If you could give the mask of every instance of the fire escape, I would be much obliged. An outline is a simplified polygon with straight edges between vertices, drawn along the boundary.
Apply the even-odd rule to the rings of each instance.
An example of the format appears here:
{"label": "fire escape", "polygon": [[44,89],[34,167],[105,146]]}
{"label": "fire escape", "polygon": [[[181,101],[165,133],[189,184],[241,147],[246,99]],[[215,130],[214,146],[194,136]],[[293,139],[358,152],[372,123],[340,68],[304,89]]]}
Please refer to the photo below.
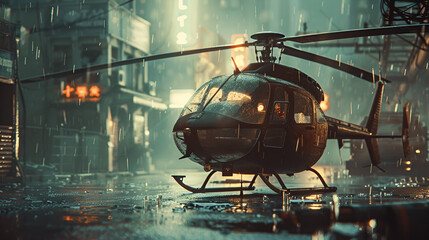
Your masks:
{"label": "fire escape", "polygon": [[[380,71],[381,75],[392,81],[386,94],[388,97],[388,111],[396,111],[407,92],[414,93],[419,92],[412,97],[413,108],[417,110],[420,114],[418,118],[419,125],[421,120],[429,121],[429,88],[424,80],[429,77],[429,37],[428,30],[422,29],[420,33],[416,34],[386,35],[379,37],[365,37],[353,39],[339,40],[313,44],[300,44],[299,47],[347,47],[354,48],[356,54],[363,54],[372,58],[379,63],[379,69],[374,72]],[[380,0],[380,9],[383,20],[383,26],[388,26],[414,24],[429,23],[429,0]],[[416,134],[427,147],[428,141],[428,135],[423,132],[424,136]],[[374,27],[364,23],[364,28],[369,27]],[[304,33],[297,34],[305,34],[306,26],[304,22]]]}
{"label": "fire escape", "polygon": [[[429,35],[425,35],[425,29],[422,29],[421,33],[417,34],[410,34],[401,36],[397,35],[388,35],[384,36],[384,40],[382,48],[381,68],[383,73],[392,80],[399,83],[396,88],[394,100],[401,99],[408,90],[410,86],[416,82],[421,74],[424,74],[428,68],[427,60],[428,56],[427,44],[429,40]],[[429,22],[429,2],[425,0],[404,1],[402,0],[381,0],[381,11],[384,21],[384,25],[401,25],[408,24],[425,23]]]}
{"label": "fire escape", "polygon": [[[429,35],[425,34],[425,29],[421,29],[423,30],[418,34],[387,35],[380,37],[374,37],[329,41],[322,43],[300,44],[298,45],[303,48],[310,47],[350,47],[355,49],[355,53],[364,54],[379,62],[379,70],[382,76],[394,81],[390,88],[393,93],[390,99],[392,103],[399,103],[412,85],[426,74],[428,67],[428,51]],[[401,0],[380,0],[380,9],[383,20],[383,26],[402,25],[424,23],[429,23],[429,1],[425,0],[411,0],[407,1]],[[421,106],[426,109],[426,114],[429,118],[429,106]],[[363,27],[370,27],[367,22]],[[297,35],[309,33],[305,31]],[[304,23],[304,30],[306,30],[306,23]],[[429,102],[424,104],[429,105]]]}

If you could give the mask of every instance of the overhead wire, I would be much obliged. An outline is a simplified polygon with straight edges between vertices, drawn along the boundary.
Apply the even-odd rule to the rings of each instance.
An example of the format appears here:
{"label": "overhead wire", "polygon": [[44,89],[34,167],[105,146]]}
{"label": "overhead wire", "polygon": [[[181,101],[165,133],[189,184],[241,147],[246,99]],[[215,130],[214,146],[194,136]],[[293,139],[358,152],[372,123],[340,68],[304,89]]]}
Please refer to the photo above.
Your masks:
{"label": "overhead wire", "polygon": [[399,1],[393,0],[380,0],[380,6],[381,14],[385,20],[399,21],[403,21],[409,24],[414,23],[423,23],[428,21],[429,17],[429,1],[425,0],[419,0],[409,1],[408,3],[404,1],[400,1],[398,6],[396,5]]}

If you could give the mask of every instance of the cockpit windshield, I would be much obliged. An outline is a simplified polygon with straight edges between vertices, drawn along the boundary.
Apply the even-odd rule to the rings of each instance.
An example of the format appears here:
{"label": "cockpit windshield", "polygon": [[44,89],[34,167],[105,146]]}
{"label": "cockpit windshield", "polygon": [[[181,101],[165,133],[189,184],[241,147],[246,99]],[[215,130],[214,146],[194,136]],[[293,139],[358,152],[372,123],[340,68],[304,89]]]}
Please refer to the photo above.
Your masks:
{"label": "cockpit windshield", "polygon": [[239,74],[241,75],[223,76],[215,78],[205,84],[198,89],[184,108],[181,114],[183,116],[193,112],[204,111],[218,113],[238,120],[246,123],[255,124],[262,124],[265,117],[267,107],[269,98],[269,84],[261,77],[253,75]]}

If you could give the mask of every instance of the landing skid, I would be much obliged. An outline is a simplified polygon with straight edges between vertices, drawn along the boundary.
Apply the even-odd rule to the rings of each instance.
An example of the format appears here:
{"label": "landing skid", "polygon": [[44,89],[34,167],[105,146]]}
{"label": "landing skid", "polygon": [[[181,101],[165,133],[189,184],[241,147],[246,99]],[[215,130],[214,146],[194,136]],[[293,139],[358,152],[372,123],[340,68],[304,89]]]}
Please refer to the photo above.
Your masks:
{"label": "landing skid", "polygon": [[261,174],[259,174],[259,176],[268,187],[275,192],[279,194],[282,194],[283,192],[296,196],[310,195],[317,194],[322,194],[327,193],[336,192],[337,188],[335,187],[329,187],[326,183],[323,178],[315,169],[309,167],[308,171],[311,171],[316,174],[322,183],[324,187],[312,188],[294,188],[288,189],[279,175],[275,172],[274,171],[274,175],[280,184],[282,188],[279,188],[271,183],[269,180],[269,178]]}
{"label": "landing skid", "polygon": [[206,186],[208,182],[212,176],[217,171],[211,171],[200,188],[195,188],[190,186],[183,183],[183,178],[187,177],[186,176],[180,175],[172,175],[172,176],[178,184],[187,190],[193,193],[201,193],[216,192],[237,191],[248,191],[255,190],[255,188],[253,185],[258,175],[256,173],[254,176],[252,180],[248,186],[246,187],[235,187],[215,188],[206,188]]}
{"label": "landing skid", "polygon": [[310,167],[307,171],[311,171],[316,174],[321,181],[324,187],[312,188],[296,188],[288,189],[281,178],[278,173],[274,172],[273,176],[274,175],[280,184],[282,188],[279,188],[271,183],[268,178],[262,174],[255,174],[249,185],[246,187],[235,187],[213,188],[205,188],[210,179],[216,171],[213,171],[209,173],[204,182],[200,188],[195,188],[188,185],[183,182],[183,178],[187,176],[179,175],[172,175],[172,176],[178,184],[187,190],[193,193],[223,192],[230,191],[246,191],[255,190],[254,184],[258,175],[268,187],[276,193],[281,194],[284,192],[293,195],[307,195],[329,193],[334,192],[338,189],[335,187],[329,187],[326,183],[321,175],[317,171]]}

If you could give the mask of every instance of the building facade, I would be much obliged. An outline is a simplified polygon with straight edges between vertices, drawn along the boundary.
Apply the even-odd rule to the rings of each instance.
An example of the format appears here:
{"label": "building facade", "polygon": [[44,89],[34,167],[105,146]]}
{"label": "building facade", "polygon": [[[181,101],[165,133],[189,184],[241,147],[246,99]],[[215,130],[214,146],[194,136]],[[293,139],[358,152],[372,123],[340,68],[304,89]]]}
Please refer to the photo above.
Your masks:
{"label": "building facade", "polygon": [[16,92],[17,88],[16,65],[16,50],[15,29],[15,25],[9,21],[9,15],[10,9],[5,6],[0,6],[0,29],[0,113],[0,184],[7,183],[12,181],[17,182],[21,182],[21,171],[17,155],[16,156],[18,146],[16,143],[19,138],[18,119],[16,116],[16,101],[17,97]]}
{"label": "building facade", "polygon": [[[59,78],[47,79],[41,82],[24,84],[24,94],[27,105],[26,156],[30,163],[53,167],[60,172],[90,172],[151,170],[152,166],[150,151],[150,118],[155,118],[168,107],[156,96],[155,85],[149,81],[144,63],[79,74],[73,74]],[[46,74],[76,69],[145,56],[150,53],[150,23],[134,14],[127,5],[120,5],[114,1],[102,0],[86,1],[65,0],[57,2],[45,1],[16,3],[12,11],[14,19],[21,27],[19,50],[19,76],[21,81]]]}

